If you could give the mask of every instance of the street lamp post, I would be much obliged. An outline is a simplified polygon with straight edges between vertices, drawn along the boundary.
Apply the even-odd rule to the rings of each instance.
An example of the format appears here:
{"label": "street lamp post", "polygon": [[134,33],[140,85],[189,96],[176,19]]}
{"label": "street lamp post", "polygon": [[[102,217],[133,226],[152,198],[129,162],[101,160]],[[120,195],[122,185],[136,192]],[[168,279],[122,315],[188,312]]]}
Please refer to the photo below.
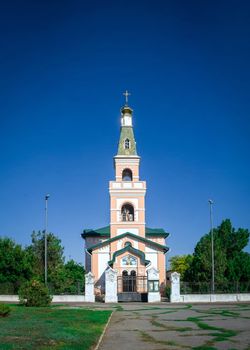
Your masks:
{"label": "street lamp post", "polygon": [[214,245],[213,228],[213,214],[212,207],[214,203],[213,202],[210,198],[209,200],[210,212],[210,219],[211,237],[211,254],[212,272],[212,278],[211,289],[213,295],[214,293]]}
{"label": "street lamp post", "polygon": [[45,238],[44,255],[44,261],[45,281],[46,286],[47,284],[47,238],[48,220],[48,200],[50,196],[48,193],[45,197]]}

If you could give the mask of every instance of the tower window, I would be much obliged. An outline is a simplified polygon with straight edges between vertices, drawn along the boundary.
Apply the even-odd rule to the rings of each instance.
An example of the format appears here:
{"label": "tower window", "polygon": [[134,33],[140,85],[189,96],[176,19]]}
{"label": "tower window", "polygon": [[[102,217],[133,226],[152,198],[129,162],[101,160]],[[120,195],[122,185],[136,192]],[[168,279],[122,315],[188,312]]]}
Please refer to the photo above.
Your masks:
{"label": "tower window", "polygon": [[127,139],[125,139],[124,143],[124,147],[125,149],[129,149],[130,147],[130,141],[127,137]]}
{"label": "tower window", "polygon": [[132,181],[132,171],[129,169],[127,168],[123,170],[122,175],[122,180],[125,181]]}
{"label": "tower window", "polygon": [[121,209],[121,215],[122,221],[134,221],[134,207],[130,204],[126,203],[128,204],[124,204]]}

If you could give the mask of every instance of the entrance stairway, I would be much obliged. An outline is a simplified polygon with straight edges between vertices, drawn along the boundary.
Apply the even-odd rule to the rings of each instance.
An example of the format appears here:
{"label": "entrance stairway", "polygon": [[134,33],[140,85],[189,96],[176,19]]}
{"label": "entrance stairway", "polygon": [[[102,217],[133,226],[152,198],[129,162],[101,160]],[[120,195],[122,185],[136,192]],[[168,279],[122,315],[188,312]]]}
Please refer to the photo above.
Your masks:
{"label": "entrance stairway", "polygon": [[118,302],[146,302],[147,300],[147,293],[128,292],[122,292],[124,293],[118,293]]}

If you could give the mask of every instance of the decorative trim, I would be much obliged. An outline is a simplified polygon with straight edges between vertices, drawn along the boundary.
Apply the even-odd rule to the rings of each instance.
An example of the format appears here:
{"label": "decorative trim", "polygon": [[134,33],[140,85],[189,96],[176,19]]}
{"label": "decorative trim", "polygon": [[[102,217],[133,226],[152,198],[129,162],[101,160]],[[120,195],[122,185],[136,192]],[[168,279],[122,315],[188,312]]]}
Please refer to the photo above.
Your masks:
{"label": "decorative trim", "polygon": [[[82,238],[91,237],[97,237],[110,238],[110,225],[109,226],[103,227],[99,229],[94,230],[92,229],[85,229],[82,234],[81,233]],[[166,238],[170,236],[170,233],[164,231],[164,229],[154,228],[145,227],[145,236],[148,237],[157,237]],[[137,222],[136,225],[137,226],[145,225],[145,223],[143,223]],[[121,223],[115,222],[113,223],[111,223],[111,225],[121,225]]]}
{"label": "decorative trim", "polygon": [[116,257],[124,253],[125,252],[129,252],[132,254],[137,255],[140,259],[142,264],[146,266],[150,263],[150,261],[145,259],[145,253],[137,249],[133,248],[130,242],[128,242],[130,243],[123,248],[117,251],[113,254],[112,261],[111,259],[108,263],[108,265],[112,266],[114,264]]}
{"label": "decorative trim", "polygon": [[131,221],[118,221],[120,222],[116,221],[118,222],[110,222],[110,225],[124,225],[125,223],[125,226],[130,225],[134,226],[135,225],[145,225],[145,222]]}
{"label": "decorative trim", "polygon": [[96,244],[91,247],[87,248],[87,250],[91,255],[92,253],[92,251],[101,247],[104,245],[109,244],[115,241],[123,238],[127,236],[131,236],[130,237],[142,242],[145,243],[149,244],[161,250],[165,253],[170,249],[168,247],[155,242],[135,234],[128,232],[122,234],[106,240],[97,244]]}

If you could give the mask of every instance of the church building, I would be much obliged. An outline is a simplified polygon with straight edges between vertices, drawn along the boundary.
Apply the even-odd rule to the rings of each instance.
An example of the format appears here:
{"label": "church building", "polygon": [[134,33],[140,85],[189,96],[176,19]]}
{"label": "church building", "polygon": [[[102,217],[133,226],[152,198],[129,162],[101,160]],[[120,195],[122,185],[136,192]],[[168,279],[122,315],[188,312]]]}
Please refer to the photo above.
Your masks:
{"label": "church building", "polygon": [[[117,271],[117,289],[118,301],[128,300],[127,295],[134,296],[135,300],[144,300],[148,292],[158,292],[164,290],[166,279],[166,266],[165,255],[168,250],[166,243],[166,239],[169,235],[163,228],[150,228],[146,226],[145,209],[146,181],[140,180],[140,163],[141,159],[137,152],[135,139],[133,129],[133,111],[128,105],[128,93],[127,90],[125,94],[126,100],[126,104],[121,109],[121,121],[120,136],[117,154],[114,158],[115,180],[109,182],[110,206],[110,225],[97,229],[85,229],[82,234],[82,237],[85,241],[85,266],[86,272],[91,271],[95,279],[95,294],[105,294],[105,271],[110,267]],[[158,274],[157,280],[149,280],[147,270],[154,268]]]}

